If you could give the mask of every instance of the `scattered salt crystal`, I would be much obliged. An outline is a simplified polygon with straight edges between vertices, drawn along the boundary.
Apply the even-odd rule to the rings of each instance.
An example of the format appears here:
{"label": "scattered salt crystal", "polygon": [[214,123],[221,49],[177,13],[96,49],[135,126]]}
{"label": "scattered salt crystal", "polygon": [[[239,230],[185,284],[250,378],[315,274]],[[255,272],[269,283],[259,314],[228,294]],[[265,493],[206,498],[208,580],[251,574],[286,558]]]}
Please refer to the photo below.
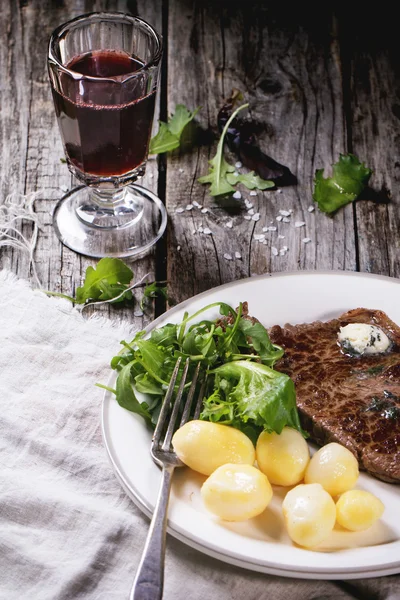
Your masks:
{"label": "scattered salt crystal", "polygon": [[235,253],[235,258],[237,259],[241,259],[241,253],[237,251]]}
{"label": "scattered salt crystal", "polygon": [[265,232],[269,231],[269,227],[267,226],[266,226],[262,228],[262,231]]}
{"label": "scattered salt crystal", "polygon": [[193,209],[193,205],[192,204],[189,204],[186,206],[186,210],[189,211]]}
{"label": "scattered salt crystal", "polygon": [[286,217],[290,216],[291,213],[290,210],[281,210],[283,209],[279,210],[279,214],[283,216],[287,216]]}
{"label": "scattered salt crystal", "polygon": [[143,312],[142,310],[135,310],[133,314],[134,314],[134,317],[142,317],[144,313]]}
{"label": "scattered salt crystal", "polygon": [[184,171],[184,169],[183,168],[179,168],[179,173],[183,173]]}
{"label": "scattered salt crystal", "polygon": [[280,221],[279,222],[283,220],[283,217],[280,215],[276,217],[276,221]]}
{"label": "scattered salt crystal", "polygon": [[248,210],[248,214],[251,215],[251,216],[255,214],[255,212],[253,208],[251,208]]}
{"label": "scattered salt crystal", "polygon": [[198,233],[203,233],[203,231],[204,231],[202,226],[201,225],[198,229]]}
{"label": "scattered salt crystal", "polygon": [[235,164],[235,168],[240,169],[242,167],[242,163],[239,161],[238,160]]}
{"label": "scattered salt crystal", "polygon": [[180,251],[181,250],[181,246],[179,244],[177,247],[177,251]]}
{"label": "scattered salt crystal", "polygon": [[269,230],[267,231],[277,231],[277,227],[273,226],[269,226],[267,229]]}
{"label": "scattered salt crystal", "polygon": [[283,217],[282,221],[286,223],[289,223],[290,221],[291,220],[287,217]]}
{"label": "scattered salt crystal", "polygon": [[231,229],[233,226],[233,221],[228,221],[227,223],[226,221],[225,227]]}
{"label": "scattered salt crystal", "polygon": [[306,244],[310,242],[311,242],[311,238],[303,238],[302,241],[305,245]]}
{"label": "scattered salt crystal", "polygon": [[202,208],[201,211],[201,213],[205,214],[209,212],[209,209],[207,208]]}
{"label": "scattered salt crystal", "polygon": [[282,193],[282,191],[283,190],[279,189],[278,188],[277,193]]}
{"label": "scattered salt crystal", "polygon": [[285,239],[285,236],[281,235],[278,235],[278,239]]}
{"label": "scattered salt crystal", "polygon": [[149,177],[151,180],[154,176],[154,174],[152,173],[151,174],[150,172]]}
{"label": "scattered salt crystal", "polygon": [[260,218],[260,213],[256,213],[252,216],[252,220],[254,221],[258,221]]}
{"label": "scattered salt crystal", "polygon": [[267,243],[267,240],[264,240],[262,243],[265,245],[267,245],[268,241]]}
{"label": "scattered salt crystal", "polygon": [[277,256],[278,256],[278,249],[276,247],[272,246],[271,249],[272,255]]}
{"label": "scattered salt crystal", "polygon": [[184,211],[185,210],[181,207],[176,209],[176,213],[183,213]]}
{"label": "scattered salt crystal", "polygon": [[245,200],[245,205],[247,209],[249,209],[253,208],[253,203],[252,203],[246,199]]}
{"label": "scattered salt crystal", "polygon": [[230,254],[226,253],[222,256],[227,260],[232,260],[232,256]]}
{"label": "scattered salt crystal", "polygon": [[286,250],[283,248],[279,250],[279,254],[280,256],[284,256],[286,254]]}
{"label": "scattered salt crystal", "polygon": [[242,197],[241,193],[240,191],[236,191],[235,193],[234,191],[233,198],[237,199],[241,199]]}
{"label": "scattered salt crystal", "polygon": [[248,195],[252,196],[256,196],[257,195],[257,191],[256,193],[254,190],[249,192],[251,193]]}
{"label": "scattered salt crystal", "polygon": [[315,208],[314,206],[310,205],[307,210],[311,213],[314,212]]}
{"label": "scattered salt crystal", "polygon": [[65,193],[68,192],[68,187],[65,185],[61,185],[60,188],[61,191]]}
{"label": "scattered salt crystal", "polygon": [[285,252],[288,251],[288,247],[287,246],[283,246],[282,248]]}
{"label": "scattered salt crystal", "polygon": [[294,225],[297,228],[305,226],[306,223],[302,221],[296,221]]}
{"label": "scattered salt crystal", "polygon": [[263,241],[265,238],[265,234],[255,234],[254,237],[255,241]]}
{"label": "scattered salt crystal", "polygon": [[250,220],[253,218],[249,215],[245,215],[243,218],[246,220]]}
{"label": "scattered salt crystal", "polygon": [[196,234],[196,230],[194,228],[192,231],[192,235],[195,235]]}
{"label": "scattered salt crystal", "polygon": [[236,178],[237,177],[239,176],[239,173],[235,171],[233,174]]}
{"label": "scattered salt crystal", "polygon": [[204,227],[203,233],[208,235],[213,233],[212,232],[207,226],[205,229]]}
{"label": "scattered salt crystal", "polygon": [[192,204],[197,208],[200,208],[201,205],[196,201],[194,200]]}

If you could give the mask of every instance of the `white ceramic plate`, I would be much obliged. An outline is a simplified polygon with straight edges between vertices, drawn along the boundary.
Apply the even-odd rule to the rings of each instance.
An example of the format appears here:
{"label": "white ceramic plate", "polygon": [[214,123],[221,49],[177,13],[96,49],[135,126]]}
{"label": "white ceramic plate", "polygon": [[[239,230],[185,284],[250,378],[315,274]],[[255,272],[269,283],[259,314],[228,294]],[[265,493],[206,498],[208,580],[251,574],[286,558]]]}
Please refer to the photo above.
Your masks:
{"label": "white ceramic plate", "polygon": [[[400,573],[400,486],[383,483],[365,474],[360,475],[357,487],[373,492],[386,504],[383,518],[367,531],[357,533],[335,530],[327,543],[316,551],[305,550],[292,544],[284,529],[280,508],[284,493],[284,489],[276,487],[272,503],[261,516],[242,523],[230,523],[219,521],[206,513],[201,501],[200,488],[205,478],[185,468],[175,472],[169,510],[168,532],[183,542],[211,556],[241,567],[282,576],[306,578],[335,579],[361,578]],[[400,323],[400,281],[392,278],[346,272],[304,272],[256,277],[228,284],[203,293],[175,307],[154,322],[151,328],[170,322],[181,321],[184,311],[192,313],[209,303],[223,301],[235,306],[241,301],[248,301],[250,314],[258,317],[266,327],[276,324],[311,322],[317,319],[327,320],[353,308],[361,307],[384,310],[395,322]],[[160,471],[152,461],[149,451],[151,435],[139,417],[119,407],[112,394],[105,393],[102,417],[104,443],[117,477],[133,501],[149,516],[153,511],[160,483]]]}

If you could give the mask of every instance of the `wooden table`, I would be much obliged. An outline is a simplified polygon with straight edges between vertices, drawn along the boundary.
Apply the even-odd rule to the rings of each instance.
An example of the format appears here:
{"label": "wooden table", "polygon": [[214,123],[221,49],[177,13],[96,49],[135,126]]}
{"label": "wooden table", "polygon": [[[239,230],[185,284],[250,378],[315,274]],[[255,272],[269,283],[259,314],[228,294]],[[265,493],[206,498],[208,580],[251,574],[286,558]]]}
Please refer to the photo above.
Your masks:
{"label": "wooden table", "polygon": [[[143,183],[163,199],[169,214],[167,233],[155,249],[132,265],[136,279],[149,272],[149,280],[168,280],[169,304],[175,304],[203,290],[255,274],[311,269],[371,272],[400,277],[399,187],[400,170],[400,74],[394,22],[385,16],[354,15],[319,8],[318,15],[304,8],[266,7],[264,2],[245,1],[239,9],[231,2],[205,2],[190,0],[159,0],[75,2],[72,9],[67,2],[2,1],[0,33],[1,108],[0,112],[1,202],[9,192],[39,192],[34,206],[41,225],[34,257],[42,288],[72,295],[89,265],[97,262],[68,250],[57,240],[50,217],[57,199],[75,184],[65,164],[46,69],[46,51],[49,34],[60,23],[89,10],[114,9],[138,14],[153,24],[164,36],[165,48],[157,117],[165,120],[179,102],[191,109],[202,106],[196,121],[212,140],[188,151],[151,157]],[[218,108],[234,87],[240,89],[250,105],[250,116],[262,125],[261,147],[269,155],[290,168],[297,175],[298,184],[250,196],[246,189],[233,214],[213,199],[197,179],[205,173],[216,146]],[[347,206],[331,218],[317,210],[311,211],[314,173],[319,168],[329,169],[342,153],[352,152],[373,171],[367,196],[371,198]],[[33,278],[28,258],[25,253],[7,248],[0,252],[0,267],[8,268],[22,278]],[[160,299],[135,321],[141,327],[166,308]],[[260,221],[248,220],[243,198],[251,199]],[[267,244],[256,241],[264,226],[272,223],[278,230],[266,234]],[[290,223],[275,222],[280,209],[293,210]],[[181,213],[176,210],[195,201],[209,210],[206,214],[197,208]],[[271,248],[289,248],[284,255],[273,256]],[[198,233],[200,226],[209,228],[213,234]],[[24,224],[23,233],[30,236],[31,224]],[[305,227],[295,228],[294,221],[305,221]],[[133,319],[131,309],[120,313]],[[312,239],[307,245],[301,241],[304,237]]]}
{"label": "wooden table", "polygon": [[[167,280],[170,306],[211,287],[257,274],[305,270],[349,270],[400,277],[400,71],[397,20],[385,11],[352,15],[341,9],[336,14],[320,5],[315,12],[301,4],[295,9],[285,3],[241,2],[238,9],[235,2],[183,0],[109,0],[64,2],[60,0],[2,0],[0,18],[0,206],[8,194],[38,192],[35,208],[40,226],[34,258],[42,288],[73,296],[88,266],[98,262],[77,254],[60,244],[52,225],[52,211],[61,194],[75,185],[65,163],[46,68],[46,54],[49,35],[56,26],[74,16],[93,10],[129,11],[148,20],[163,34],[165,45],[157,118],[165,120],[179,102],[191,109],[202,106],[196,120],[207,140],[188,151],[150,158],[143,184],[159,195],[167,207],[169,218],[166,236],[146,257],[130,263],[137,279],[149,272],[149,280]],[[262,125],[261,146],[268,155],[290,168],[297,177],[298,184],[251,195],[244,189],[234,212],[215,201],[197,179],[206,172],[216,147],[218,109],[234,87],[240,89],[250,105],[250,116]],[[349,151],[373,170],[369,189],[362,199],[341,209],[332,219],[315,208],[311,213],[314,171],[329,167]],[[0,247],[0,266],[33,281],[33,273],[26,252]],[[112,318],[125,317],[141,328],[167,307],[160,298],[140,316],[134,317],[132,309],[109,307],[104,309]],[[261,219],[251,219],[243,199],[251,200]],[[280,209],[292,211],[289,223],[275,221]],[[267,231],[264,244],[257,239],[265,226],[277,226],[277,231]],[[22,232],[29,237],[33,231],[30,223],[23,224]],[[196,201],[201,207],[177,212]],[[288,248],[276,257],[271,248]],[[199,233],[199,227],[210,228],[211,234]],[[305,221],[304,227],[294,227],[295,221]]]}

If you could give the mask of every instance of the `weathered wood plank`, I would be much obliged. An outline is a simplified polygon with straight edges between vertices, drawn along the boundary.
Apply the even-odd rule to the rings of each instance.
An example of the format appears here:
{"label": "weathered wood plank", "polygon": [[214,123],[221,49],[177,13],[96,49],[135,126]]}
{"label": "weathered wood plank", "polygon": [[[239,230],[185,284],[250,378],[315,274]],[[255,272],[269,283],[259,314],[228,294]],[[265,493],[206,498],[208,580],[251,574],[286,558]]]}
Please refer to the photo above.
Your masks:
{"label": "weathered wood plank", "polygon": [[369,185],[375,193],[375,202],[359,200],[355,206],[359,248],[359,266],[361,271],[383,274],[396,277],[400,277],[400,181],[399,177],[400,155],[400,66],[398,58],[397,27],[384,10],[382,14],[378,13],[373,20],[365,15],[357,17],[357,27],[352,27],[353,20],[343,22],[348,25],[343,34],[351,59],[351,103],[350,108],[351,120],[352,150],[373,172]]}
{"label": "weathered wood plank", "polygon": [[[9,109],[2,111],[3,142],[9,137],[8,143],[2,144],[2,155],[9,170],[15,173],[12,185],[19,185],[21,192],[40,191],[35,206],[41,227],[35,255],[37,271],[43,288],[69,295],[73,295],[89,265],[95,265],[97,261],[78,255],[61,244],[56,237],[52,224],[52,212],[56,202],[66,190],[76,185],[67,168],[59,159],[64,155],[56,121],[46,66],[46,58],[48,39],[53,29],[60,23],[89,10],[108,10],[131,11],[142,16],[161,30],[161,12],[159,3],[155,0],[151,2],[143,0],[135,3],[100,1],[94,3],[76,2],[73,7],[59,2],[25,2],[19,12],[15,7],[9,8],[13,28],[10,34],[19,43],[9,49],[10,56],[2,59],[3,86],[6,91],[5,102],[10,104]],[[2,252],[0,264],[28,279],[31,275],[28,258],[18,251],[6,250]],[[136,280],[148,272],[150,280],[155,278],[155,250],[138,261],[125,260],[133,268]],[[120,316],[134,320],[137,326],[141,327],[154,317],[153,307],[145,317],[133,319],[132,309],[120,310],[111,307],[103,309],[113,317]],[[145,178],[141,183],[157,193],[158,166],[156,160],[150,160]],[[9,67],[20,62],[23,68],[18,79],[13,81],[13,70]],[[13,98],[23,98],[17,109],[13,104]],[[23,228],[28,235],[31,229],[29,224]],[[18,160],[18,170],[14,164]]]}
{"label": "weathered wood plank", "polygon": [[[297,176],[299,184],[274,191],[259,192],[254,198],[243,188],[242,196],[252,201],[254,211],[260,214],[259,221],[245,220],[246,206],[236,201],[236,215],[211,199],[206,188],[197,182],[197,178],[207,172],[207,160],[213,156],[216,145],[197,147],[188,152],[169,157],[167,173],[167,203],[171,221],[168,252],[168,274],[175,302],[219,284],[258,273],[304,269],[356,269],[356,257],[352,210],[349,206],[332,220],[317,210],[310,212],[315,169],[330,166],[347,147],[343,103],[340,52],[335,27],[329,12],[322,13],[317,23],[305,13],[268,8],[259,3],[248,3],[245,7],[232,9],[225,3],[195,3],[188,0],[177,0],[170,4],[168,50],[168,109],[173,112],[175,104],[183,102],[190,108],[201,105],[198,121],[203,128],[216,130],[216,116],[223,97],[229,95],[233,87],[242,90],[245,100],[250,102],[251,117],[265,129],[259,143],[265,152],[291,169]],[[198,208],[176,214],[176,208],[184,208],[195,201],[211,210],[205,215]],[[289,223],[275,221],[280,209],[293,210]],[[278,228],[267,232],[265,243],[255,240],[265,226]],[[199,226],[208,227],[212,235],[197,234]],[[224,253],[234,257],[236,251],[241,255],[240,259],[226,260]],[[289,250],[275,257],[273,248],[281,250],[286,246]],[[294,227],[295,221],[306,222],[304,227]],[[312,239],[307,245],[301,241],[306,236]],[[225,226],[232,219],[232,230]]]}

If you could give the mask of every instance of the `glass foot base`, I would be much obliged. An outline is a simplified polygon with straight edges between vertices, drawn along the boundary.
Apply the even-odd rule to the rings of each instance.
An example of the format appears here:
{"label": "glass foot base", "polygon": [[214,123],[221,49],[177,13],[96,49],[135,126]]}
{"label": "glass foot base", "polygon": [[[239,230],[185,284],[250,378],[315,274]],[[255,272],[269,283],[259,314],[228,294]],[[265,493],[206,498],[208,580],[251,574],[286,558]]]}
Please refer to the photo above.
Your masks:
{"label": "glass foot base", "polygon": [[53,224],[57,235],[62,243],[77,253],[96,258],[107,257],[131,257],[146,253],[160,238],[164,233],[167,222],[167,215],[165,207],[159,198],[148,190],[136,184],[132,184],[119,191],[113,202],[102,202],[98,196],[94,202],[95,193],[90,188],[83,186],[74,189],[65,195],[56,205],[53,216]]}

